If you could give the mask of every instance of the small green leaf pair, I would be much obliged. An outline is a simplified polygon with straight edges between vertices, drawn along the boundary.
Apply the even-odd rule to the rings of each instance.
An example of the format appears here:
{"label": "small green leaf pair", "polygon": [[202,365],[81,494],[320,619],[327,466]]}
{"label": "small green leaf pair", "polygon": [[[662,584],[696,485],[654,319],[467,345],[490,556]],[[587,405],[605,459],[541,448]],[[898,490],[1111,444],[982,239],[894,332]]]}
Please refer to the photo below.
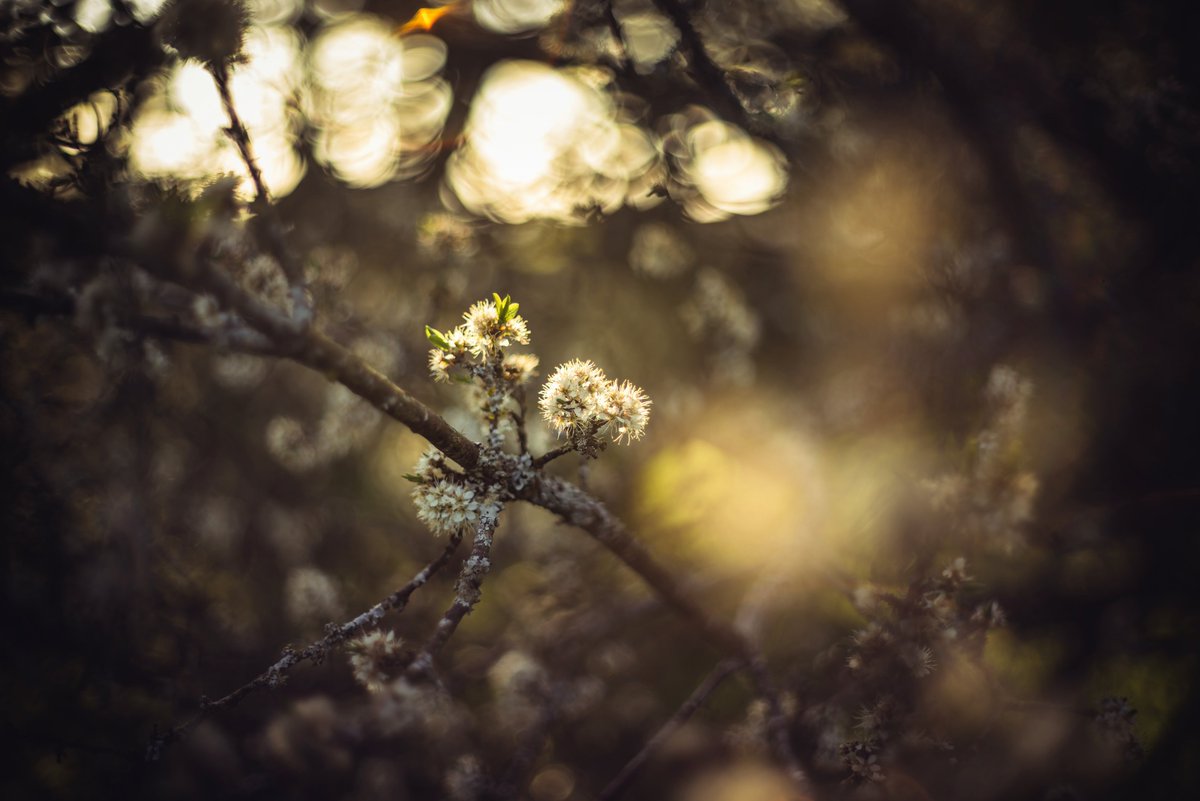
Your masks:
{"label": "small green leaf pair", "polygon": [[433,345],[442,350],[447,351],[451,351],[452,349],[444,334],[431,326],[425,325],[425,334],[427,338]]}
{"label": "small green leaf pair", "polygon": [[499,294],[494,292],[493,296],[497,311],[499,323],[503,324],[515,317],[519,307],[519,303],[512,302],[510,295],[505,295],[502,299]]}

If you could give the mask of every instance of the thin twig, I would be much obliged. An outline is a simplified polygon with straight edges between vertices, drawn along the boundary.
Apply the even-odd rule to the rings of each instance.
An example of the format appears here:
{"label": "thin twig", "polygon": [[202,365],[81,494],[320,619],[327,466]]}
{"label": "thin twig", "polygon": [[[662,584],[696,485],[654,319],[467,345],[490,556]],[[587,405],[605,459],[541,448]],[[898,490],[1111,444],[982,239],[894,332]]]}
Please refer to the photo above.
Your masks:
{"label": "thin twig", "polygon": [[745,664],[739,659],[727,659],[717,664],[676,711],[643,746],[640,750],[607,785],[598,796],[599,801],[611,801],[619,796],[640,771],[645,764],[702,706],[723,681]]}
{"label": "thin twig", "polygon": [[252,692],[264,687],[275,688],[284,683],[290,670],[305,661],[319,663],[344,642],[366,628],[379,622],[388,611],[403,611],[413,593],[427,583],[449,560],[461,543],[462,533],[455,533],[441,553],[424,567],[407,583],[363,613],[344,623],[330,628],[326,636],[300,650],[286,648],[280,659],[250,681],[215,701],[202,700],[200,711],[190,719],[159,737],[150,745],[149,757],[155,758],[162,747],[177,740],[213,711],[235,705]]}
{"label": "thin twig", "polygon": [[510,413],[517,435],[520,454],[529,454],[528,441],[525,423],[526,405],[526,393],[523,385],[518,385],[513,390],[513,396],[517,406],[517,410]]}
{"label": "thin twig", "polygon": [[261,170],[254,156],[250,136],[236,109],[229,86],[229,74],[227,64],[217,63],[210,66],[210,70],[218,89],[223,106],[231,122],[225,133],[235,144],[255,188],[255,197],[252,206],[258,210],[264,223],[259,227],[263,233],[267,249],[283,271],[288,281],[295,319],[304,327],[312,323],[313,315],[310,300],[305,286],[302,266],[293,256],[282,235],[281,225],[276,216]]}
{"label": "thin twig", "polygon": [[250,136],[234,105],[229,85],[229,74],[227,65],[221,61],[210,65],[210,70],[219,93],[224,109],[230,120],[230,126],[225,131],[237,147],[242,160],[246,166],[255,189],[255,202],[264,204],[269,202],[269,195],[261,171],[253,154]]}
{"label": "thin twig", "polygon": [[572,444],[564,444],[553,449],[545,453],[533,461],[534,468],[541,468],[548,464],[552,461],[574,450]]}

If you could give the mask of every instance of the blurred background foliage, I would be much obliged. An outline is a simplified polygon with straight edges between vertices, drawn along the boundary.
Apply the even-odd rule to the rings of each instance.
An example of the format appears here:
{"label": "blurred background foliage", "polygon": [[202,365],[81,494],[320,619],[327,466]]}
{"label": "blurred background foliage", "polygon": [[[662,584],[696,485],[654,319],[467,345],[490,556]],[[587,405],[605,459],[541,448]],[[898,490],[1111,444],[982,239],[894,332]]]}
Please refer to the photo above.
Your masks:
{"label": "blurred background foliage", "polygon": [[[478,440],[481,434],[464,391],[428,381],[422,326],[452,327],[469,304],[498,290],[520,301],[543,371],[578,356],[643,386],[655,404],[647,438],[592,463],[585,480],[711,609],[758,637],[788,702],[792,742],[820,798],[1188,798],[1200,787],[1197,726],[1198,309],[1196,11],[1166,3],[1104,2],[479,0],[426,7],[397,0],[251,0],[243,53],[229,84],[292,250],[301,256],[322,327]],[[504,777],[533,801],[593,799],[719,658],[595,543],[531,506],[505,511],[483,600],[441,657],[448,697],[427,689],[368,694],[339,656],[210,719],[149,763],[146,743],[273,662],[285,644],[305,644],[400,586],[442,547],[417,521],[405,479],[425,444],[339,387],[287,361],[157,340],[121,326],[110,309],[162,301],[161,286],[121,261],[115,239],[214,225],[216,186],[254,197],[209,70],[178,52],[181,36],[218,38],[225,0],[162,5],[155,0],[9,0],[0,9],[3,306],[0,346],[5,626],[2,695],[6,798],[479,798]],[[727,681],[626,792],[627,798],[739,801],[793,797],[763,746],[763,712],[745,681]],[[388,624],[406,641],[421,642],[452,595],[448,570]],[[243,282],[270,296],[283,278],[266,256],[244,267]],[[548,428],[529,420],[534,453],[556,445]],[[69,317],[28,299],[70,298]],[[550,469],[575,479],[579,464],[565,457]],[[78,236],[80,218],[110,239]]]}

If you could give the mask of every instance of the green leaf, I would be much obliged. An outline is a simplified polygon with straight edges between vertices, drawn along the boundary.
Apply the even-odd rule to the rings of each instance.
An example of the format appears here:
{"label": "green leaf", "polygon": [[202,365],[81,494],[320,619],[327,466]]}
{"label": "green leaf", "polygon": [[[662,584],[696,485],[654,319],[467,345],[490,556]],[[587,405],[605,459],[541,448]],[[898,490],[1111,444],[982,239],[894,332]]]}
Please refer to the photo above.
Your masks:
{"label": "green leaf", "polygon": [[441,349],[447,351],[453,350],[443,334],[430,326],[425,325],[425,334],[427,338],[432,344]]}
{"label": "green leaf", "polygon": [[405,473],[402,477],[407,480],[413,483],[424,483],[422,478],[415,474],[409,473]]}

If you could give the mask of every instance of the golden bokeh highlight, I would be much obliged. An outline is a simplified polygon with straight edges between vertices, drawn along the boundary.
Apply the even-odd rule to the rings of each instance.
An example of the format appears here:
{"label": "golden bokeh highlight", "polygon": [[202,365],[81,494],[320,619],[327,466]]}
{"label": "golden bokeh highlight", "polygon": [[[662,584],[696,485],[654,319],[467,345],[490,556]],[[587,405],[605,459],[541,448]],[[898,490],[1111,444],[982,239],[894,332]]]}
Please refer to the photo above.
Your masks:
{"label": "golden bokeh highlight", "polygon": [[[188,60],[175,65],[161,78],[153,95],[141,105],[130,135],[130,167],[143,177],[205,181],[227,173],[240,176],[238,191],[243,198],[253,197],[254,189],[244,162],[224,131],[230,123],[211,75],[199,62]],[[236,108],[251,137],[254,155],[271,196],[280,197],[290,193],[303,177],[305,166],[294,145],[300,122],[294,108],[296,94],[300,89],[300,35],[287,26],[252,27],[247,33],[244,49],[245,62],[231,67],[230,91]]]}
{"label": "golden bokeh highlight", "polygon": [[426,34],[393,36],[393,26],[379,17],[358,15],[328,26],[317,35],[308,51],[310,86],[305,109],[316,132],[313,144],[315,157],[348,185],[359,187],[377,186],[393,179],[416,177],[426,171],[436,153],[432,146],[440,135],[454,96],[448,83],[439,76],[446,59],[446,46],[439,38]]}
{"label": "golden bokeh highlight", "polygon": [[600,73],[586,70],[561,70],[533,61],[505,61],[489,70],[473,100],[463,143],[447,163],[446,182],[460,204],[472,213],[513,224],[544,217],[565,222],[583,222],[592,208],[610,214],[632,198],[646,196],[649,177],[660,156],[650,136],[637,126],[621,120],[611,96],[597,84]]}

